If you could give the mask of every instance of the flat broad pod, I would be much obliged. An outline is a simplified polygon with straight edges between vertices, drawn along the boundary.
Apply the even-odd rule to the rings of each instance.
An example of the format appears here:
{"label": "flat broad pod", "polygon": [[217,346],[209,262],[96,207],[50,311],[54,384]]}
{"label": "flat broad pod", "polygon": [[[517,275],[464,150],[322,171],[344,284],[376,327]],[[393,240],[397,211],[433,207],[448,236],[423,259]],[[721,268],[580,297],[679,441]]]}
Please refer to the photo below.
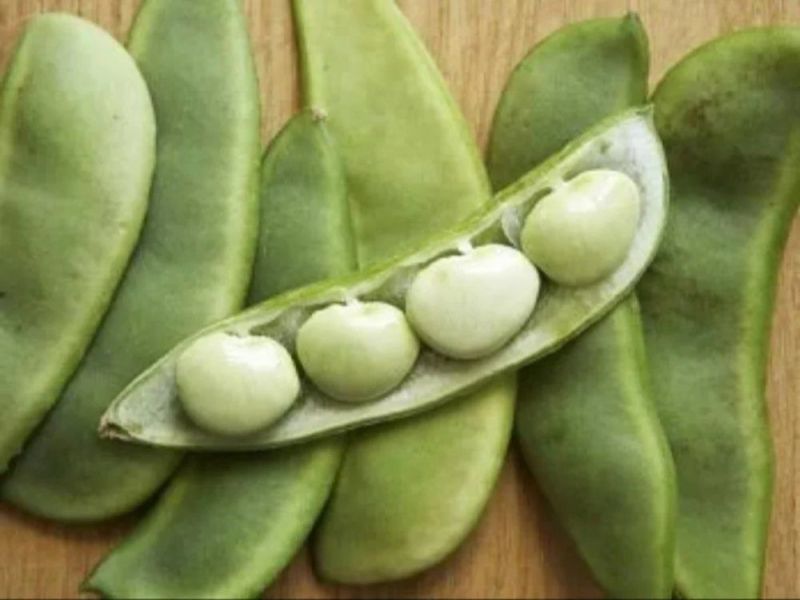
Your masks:
{"label": "flat broad pod", "polygon": [[655,117],[672,168],[673,208],[656,261],[639,287],[645,338],[653,368],[654,399],[672,451],[677,473],[678,507],[675,564],[675,596],[686,598],[756,598],[761,593],[772,500],[774,461],[765,394],[771,322],[781,257],[800,202],[800,105],[797,101],[797,83],[800,79],[800,27],[752,28],[705,43],[668,71],[654,93]]}
{"label": "flat broad pod", "polygon": [[[155,173],[149,191],[148,212],[134,252],[86,355],[54,406],[31,437],[0,484],[3,499],[31,513],[62,521],[95,521],[128,512],[154,494],[177,467],[181,454],[107,443],[96,436],[97,423],[115,396],[139,373],[191,333],[238,312],[246,295],[256,243],[258,207],[259,104],[257,79],[241,4],[234,0],[187,2],[179,0],[148,0],[141,3],[127,44],[153,99],[157,129]],[[97,79],[102,83],[101,102],[109,102],[108,89],[118,90],[131,102],[132,85],[118,80],[118,67],[110,69],[116,76]],[[103,198],[126,198],[126,180],[112,173],[111,184],[101,186]],[[67,139],[66,156],[76,153],[68,130],[51,125],[48,129]],[[75,87],[78,105],[89,88],[69,78],[69,88]],[[121,165],[133,160],[113,149],[105,150]],[[137,136],[128,132],[119,142],[127,152]],[[96,58],[111,52],[91,46],[82,50]],[[56,74],[59,80],[77,66],[70,62]],[[122,113],[112,111],[107,118],[113,123]],[[74,126],[77,113],[64,116]],[[58,340],[57,331],[51,330],[49,336]]]}
{"label": "flat broad pod", "polygon": [[[520,371],[515,419],[518,448],[536,483],[608,598],[672,598],[676,504],[676,489],[672,457],[656,413],[638,304],[633,293],[584,333],[557,352]],[[536,46],[514,70],[502,94],[493,122],[488,161],[491,178],[498,187],[524,173],[602,119],[646,102],[649,58],[647,35],[634,13],[621,18],[601,18],[567,25]],[[598,221],[580,221],[579,235],[597,233]],[[601,194],[597,201],[618,203],[621,198]],[[613,258],[612,244],[601,258]],[[614,211],[602,210],[603,221]]]}
{"label": "flat broad pod", "polygon": [[0,473],[5,469],[58,399],[89,347],[134,249],[144,219],[155,158],[156,126],[151,99],[141,74],[125,50],[107,33],[81,18],[60,14],[48,14],[31,19],[20,37],[0,89],[0,331],[0,410]]}
{"label": "flat broad pod", "polygon": [[[262,453],[195,454],[188,456],[165,487],[147,518],[97,566],[83,587],[105,598],[255,598],[284,569],[308,535],[331,490],[340,462],[344,440],[331,437],[316,442]],[[355,263],[347,212],[347,191],[339,160],[324,123],[317,120],[311,111],[303,111],[289,121],[267,148],[261,168],[261,228],[250,298],[254,303],[298,286],[351,272]],[[308,247],[323,258],[311,261]]]}
{"label": "flat broad pod", "polygon": [[[665,222],[668,197],[666,166],[660,141],[653,127],[650,109],[637,109],[603,122],[543,164],[498,194],[496,205],[480,212],[421,250],[353,277],[308,287],[276,298],[208,328],[185,340],[130,384],[113,403],[102,419],[100,429],[102,436],[153,445],[202,450],[249,450],[280,446],[396,418],[428,409],[471,390],[493,377],[515,369],[552,352],[608,312],[635,284],[655,254]],[[456,254],[463,247],[497,240],[501,229],[511,244],[517,244],[523,221],[540,199],[581,173],[603,168],[627,175],[638,187],[641,203],[639,219],[629,252],[616,270],[590,285],[566,287],[544,280],[534,312],[517,333],[497,351],[475,360],[452,359],[424,346],[412,370],[397,388],[370,403],[355,404],[336,401],[304,378],[299,399],[283,418],[272,426],[245,437],[232,438],[211,434],[192,423],[183,411],[176,393],[175,361],[198,338],[219,332],[242,336],[259,335],[272,337],[293,353],[297,330],[313,313],[332,304],[350,301],[383,302],[403,308],[407,291],[419,272],[438,259]]]}

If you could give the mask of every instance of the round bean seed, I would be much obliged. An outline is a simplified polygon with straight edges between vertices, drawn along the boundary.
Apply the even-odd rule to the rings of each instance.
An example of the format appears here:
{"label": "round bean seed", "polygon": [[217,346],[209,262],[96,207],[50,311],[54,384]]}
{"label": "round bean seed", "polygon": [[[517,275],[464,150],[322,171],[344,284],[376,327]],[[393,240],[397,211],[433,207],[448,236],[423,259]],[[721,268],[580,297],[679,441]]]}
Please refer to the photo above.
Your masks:
{"label": "round bean seed", "polygon": [[247,435],[274,423],[286,412],[298,396],[300,387],[297,373],[291,357],[284,347],[270,337],[250,336],[240,337],[218,332],[201,338],[188,347],[179,358],[176,365],[176,379],[179,397],[185,411],[196,424],[209,431],[223,435]]}
{"label": "round bean seed", "polygon": [[497,243],[480,247],[463,255],[439,259],[421,271],[412,284],[407,295],[407,314],[414,328],[423,340],[441,353],[454,358],[465,359],[479,358],[493,352],[504,345],[521,328],[532,312],[538,296],[540,281],[535,267],[517,250]]}
{"label": "round bean seed", "polygon": [[626,175],[612,170],[592,170],[580,174],[541,200],[527,217],[521,235],[521,243],[525,254],[555,282],[565,285],[578,286],[592,283],[614,271],[624,260],[637,229],[641,202],[636,184]]}
{"label": "round bean seed", "polygon": [[375,302],[364,303],[355,302],[344,305],[333,305],[315,312],[297,332],[297,349],[301,364],[312,381],[327,394],[342,401],[359,402],[377,398],[397,386],[414,366],[419,350],[419,344],[402,311],[387,303]]}

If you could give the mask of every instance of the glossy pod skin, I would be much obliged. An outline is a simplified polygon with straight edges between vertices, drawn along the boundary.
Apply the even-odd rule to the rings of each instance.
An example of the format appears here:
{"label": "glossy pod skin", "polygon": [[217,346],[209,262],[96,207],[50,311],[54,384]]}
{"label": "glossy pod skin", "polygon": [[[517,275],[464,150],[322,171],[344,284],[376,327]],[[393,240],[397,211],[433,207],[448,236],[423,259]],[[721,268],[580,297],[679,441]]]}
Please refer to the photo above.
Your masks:
{"label": "glossy pod skin", "polygon": [[4,469],[57,398],[91,341],[132,252],[144,218],[155,157],[155,120],[151,100],[142,76],[124,49],[108,34],[84,20],[58,13],[31,19],[21,37],[5,77],[0,103],[0,154],[4,163],[0,180],[0,376],[4,384],[0,399],[0,472]]}
{"label": "glossy pod skin", "polygon": [[[497,203],[480,211],[414,253],[354,275],[287,293],[200,331],[180,343],[131,383],[115,400],[103,416],[100,426],[101,435],[140,443],[196,450],[256,450],[294,443],[420,412],[451,400],[487,382],[492,376],[508,373],[555,350],[608,312],[634,285],[655,254],[666,215],[667,202],[666,167],[661,145],[653,126],[649,109],[634,109],[599,124],[554,157],[497,195]],[[524,217],[560,181],[598,166],[614,169],[632,178],[640,190],[642,212],[631,248],[620,268],[605,278],[585,287],[559,286],[551,282],[542,289],[533,314],[505,346],[485,357],[468,361],[450,358],[424,347],[409,375],[394,389],[378,399],[363,404],[334,401],[305,377],[298,402],[276,423],[247,437],[216,436],[191,422],[184,413],[175,389],[176,365],[185,350],[201,337],[223,333],[239,336],[268,335],[291,351],[299,328],[316,310],[347,301],[386,302],[402,308],[411,281],[431,262],[451,255],[459,248],[499,234],[501,227],[512,240]]]}
{"label": "glossy pod skin", "polygon": [[[132,535],[97,567],[85,587],[112,598],[163,598],[256,597],[286,565],[305,540],[330,491],[340,460],[343,441],[337,437],[261,454],[239,455],[189,456],[169,484],[154,510]],[[261,171],[261,209],[262,219],[257,263],[249,296],[256,301],[262,292],[280,293],[281,285],[292,286],[346,273],[354,268],[343,174],[323,123],[305,111],[291,120],[266,151]],[[324,260],[310,260],[307,250],[313,246]],[[293,235],[281,235],[281,222]]]}
{"label": "glossy pod skin", "polygon": [[653,366],[654,388],[659,412],[675,458],[679,489],[676,568],[676,593],[687,598],[724,597],[756,597],[760,593],[772,488],[772,455],[764,394],[771,315],[780,256],[800,197],[800,106],[796,89],[800,76],[800,28],[766,28],[739,32],[700,47],[668,72],[654,94],[658,127],[665,143],[673,181],[673,209],[656,261],[639,288],[648,349]]}
{"label": "glossy pod skin", "polygon": [[[672,459],[655,412],[636,299],[631,297],[563,350],[521,371],[515,430],[523,457],[555,512],[595,576],[611,597],[670,597],[672,590],[676,492]],[[498,184],[557,150],[566,140],[611,114],[646,101],[648,58],[646,35],[634,14],[620,19],[599,19],[577,23],[561,29],[534,48],[513,73],[500,102],[490,140],[489,155],[490,175]],[[555,76],[562,85],[550,84]]]}
{"label": "glossy pod skin", "polygon": [[[243,15],[238,0],[186,2],[179,0],[145,0],[133,28],[129,46],[149,86],[158,119],[157,162],[147,219],[134,255],[112,305],[84,361],[52,411],[2,484],[2,497],[33,513],[62,520],[98,520],[128,511],[149,497],[176,468],[180,454],[113,443],[97,438],[97,421],[113,398],[140,371],[182,337],[237,310],[246,294],[256,239],[259,112],[258,88]],[[198,56],[210,56],[215,60],[198,62]],[[192,28],[180,26],[190,19]]]}

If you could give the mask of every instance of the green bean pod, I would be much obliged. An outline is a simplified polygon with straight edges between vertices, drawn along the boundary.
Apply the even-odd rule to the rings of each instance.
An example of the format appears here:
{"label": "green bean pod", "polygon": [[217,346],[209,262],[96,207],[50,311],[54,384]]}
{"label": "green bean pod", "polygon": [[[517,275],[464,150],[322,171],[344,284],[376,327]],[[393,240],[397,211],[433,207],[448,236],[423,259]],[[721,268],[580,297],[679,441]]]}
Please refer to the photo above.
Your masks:
{"label": "green bean pod", "polygon": [[[133,598],[159,598],[256,597],[288,562],[306,538],[329,493],[340,461],[344,441],[336,437],[318,442],[256,455],[189,456],[175,475],[153,511],[128,540],[112,552],[97,568],[85,586],[108,597]],[[301,284],[353,270],[354,256],[350,240],[346,183],[323,123],[306,111],[293,118],[267,149],[261,169],[261,228],[258,256],[250,292],[251,301]]]}
{"label": "green bean pod", "polygon": [[[342,152],[351,194],[351,216],[361,267],[392,256],[446,229],[491,200],[487,178],[469,130],[429,54],[394,3],[383,0],[349,0],[334,3],[297,0],[293,3],[300,45],[304,93],[307,104],[330,115],[331,130]],[[431,566],[453,550],[472,528],[490,494],[503,461],[511,427],[514,377],[508,376],[475,395],[432,414],[351,437],[333,495],[321,521],[314,548],[316,570],[324,577],[341,582],[362,583],[405,577]],[[470,478],[455,475],[469,471]],[[409,451],[410,446],[428,451]]]}
{"label": "green bean pod", "polygon": [[729,597],[756,598],[760,592],[771,500],[773,459],[764,394],[771,315],[781,254],[800,198],[800,105],[797,92],[800,79],[800,28],[774,27],[742,31],[701,46],[669,71],[655,92],[657,126],[664,140],[673,181],[673,209],[657,259],[639,287],[648,349],[652,361],[656,402],[675,460],[679,490],[676,563],[676,591],[687,598]]}
{"label": "green bean pod", "polygon": [[[636,298],[630,297],[592,328],[557,353],[526,368],[521,375],[515,428],[524,459],[554,510],[603,588],[613,597],[669,597],[672,591],[676,490],[671,456],[654,408]],[[496,185],[504,185],[521,171],[538,163],[595,122],[623,109],[645,102],[647,91],[648,55],[646,34],[635,14],[620,18],[590,20],[565,27],[542,42],[517,66],[505,89],[496,113],[489,149],[489,172]]]}
{"label": "green bean pod", "polygon": [[672,594],[676,500],[674,469],[668,447],[653,404],[638,305],[634,295],[623,301],[612,313],[564,349],[522,371],[515,428],[524,459],[553,508],[601,586],[614,598],[669,598]]}
{"label": "green bean pod", "polygon": [[261,170],[260,234],[248,303],[254,304],[289,290],[355,271],[355,249],[350,223],[347,186],[340,160],[334,148],[323,117],[311,111],[303,111],[291,119],[270,145],[265,153]]}
{"label": "green bean pod", "polygon": [[[474,436],[459,436],[464,442],[450,445],[450,451],[444,451],[444,440],[450,440],[463,430],[464,419],[452,419],[462,408],[447,409],[433,413],[425,420],[411,420],[365,437],[364,451],[355,454],[355,460],[345,472],[367,473],[371,477],[380,476],[377,465],[415,463],[418,467],[403,478],[391,481],[386,479],[372,488],[363,488],[358,478],[341,479],[342,496],[352,495],[360,496],[356,492],[373,489],[391,496],[407,495],[409,490],[402,489],[411,485],[416,491],[408,499],[405,515],[390,515],[389,528],[384,521],[386,501],[383,508],[376,505],[376,496],[364,496],[361,504],[352,504],[352,514],[368,516],[370,520],[364,523],[346,517],[342,522],[348,530],[344,534],[321,534],[320,539],[340,539],[353,534],[363,537],[365,533],[381,530],[386,533],[379,538],[390,542],[390,553],[382,552],[372,566],[373,572],[396,568],[392,561],[401,553],[406,555],[405,563],[429,562],[435,553],[440,552],[443,544],[456,544],[465,531],[465,515],[477,515],[474,498],[466,494],[442,504],[442,509],[434,512],[430,491],[425,489],[433,479],[439,480],[442,487],[486,487],[486,471],[496,473],[507,442],[510,412],[496,412],[496,402],[504,402],[508,383],[500,382],[486,393],[492,394],[490,402],[479,398],[463,401],[473,403],[469,409],[475,420],[468,424]],[[629,115],[629,120],[604,126],[615,133],[578,144],[575,150],[551,162],[550,170],[564,174],[580,170],[584,160],[592,164],[598,164],[597,154],[607,155],[610,148],[616,148],[605,159],[619,168],[621,157],[636,153],[627,143],[629,138],[638,140],[644,157],[642,164],[628,165],[633,171],[640,171],[637,179],[655,178],[653,186],[645,185],[648,189],[660,188],[662,178],[660,152],[656,146],[648,146],[653,138],[639,115]],[[261,319],[269,305],[288,306],[315,291],[333,290],[338,294],[346,283],[335,283],[294,293],[252,310],[236,319],[228,321],[228,325],[261,327],[267,323]],[[538,195],[531,182],[548,180],[546,176],[539,174],[524,180],[509,196],[525,202]],[[420,464],[420,453],[413,451],[417,445],[405,443],[406,436],[427,441],[426,451],[441,453],[442,460]],[[407,543],[409,524],[420,529],[436,526],[439,535],[423,538],[423,543],[412,547]],[[108,564],[118,563],[117,573],[129,572],[139,563],[136,557],[141,554],[131,544],[130,549],[123,548],[122,553],[133,557],[130,562],[113,556]],[[344,555],[347,561],[360,561],[359,552],[371,552],[376,548],[353,544],[346,549],[356,551]],[[473,462],[484,461],[479,469],[471,469],[466,466],[445,472],[442,467],[463,464],[465,453]],[[492,446],[492,451],[480,453],[473,451],[475,436]],[[650,201],[655,203],[651,216],[661,214],[661,195],[649,195]],[[420,523],[409,523],[415,513],[426,517]],[[101,574],[113,568],[102,566],[93,581],[100,581]],[[287,326],[300,321],[294,317],[288,317]],[[640,251],[655,245],[649,242],[640,246]],[[462,518],[450,520],[453,510]],[[365,290],[364,282],[356,284],[358,290]],[[158,380],[159,368],[150,373]],[[457,238],[461,239],[472,230],[467,229]],[[371,275],[382,281],[382,275]],[[584,295],[582,302],[586,302],[589,297]],[[151,587],[149,593],[158,594]],[[360,444],[360,435],[354,443]],[[384,576],[395,577],[391,572]],[[316,110],[318,116],[324,111]],[[473,523],[467,520],[467,527]]]}
{"label": "green bean pod", "polygon": [[359,264],[362,268],[408,252],[427,239],[436,236],[491,200],[485,172],[467,126],[433,61],[393,0],[345,0],[338,2],[293,0],[304,100],[311,109],[328,117],[328,124],[344,161],[350,193],[351,217]]}
{"label": "green bean pod", "polygon": [[[289,292],[215,324],[185,339],[139,376],[115,400],[103,416],[100,426],[101,435],[138,443],[197,450],[255,450],[291,444],[422,412],[475,390],[494,376],[512,372],[555,350],[610,311],[633,287],[655,254],[666,215],[667,201],[666,164],[648,109],[636,109],[608,119],[497,195],[497,203],[480,211],[415,252],[354,275]],[[450,358],[429,347],[423,348],[405,379],[395,388],[369,403],[337,402],[305,376],[298,398],[280,420],[244,436],[223,435],[203,428],[187,417],[177,393],[176,366],[185,350],[202,338],[221,335],[268,336],[293,352],[299,330],[312,314],[323,308],[351,301],[380,302],[402,307],[412,282],[432,261],[451,256],[466,244],[477,245],[498,235],[501,228],[509,239],[516,239],[522,220],[561,182],[596,168],[610,169],[627,177],[638,191],[640,210],[630,250],[616,270],[596,282],[576,287],[559,285],[551,281],[539,291],[536,309],[507,343],[486,356],[469,360]]]}
{"label": "green bean pod", "polygon": [[145,214],[155,158],[155,116],[146,84],[133,61],[112,37],[90,23],[68,15],[50,14],[32,18],[22,34],[7,72],[0,97],[0,301],[0,377],[4,385],[0,394],[0,472],[4,469],[54,403],[91,342],[133,251]]}
{"label": "green bean pod", "polygon": [[535,46],[518,64],[509,78],[494,115],[487,155],[487,166],[494,190],[502,189],[559,150],[599,121],[628,107],[645,104],[647,97],[647,78],[649,67],[649,56],[647,36],[637,16],[632,13],[622,18],[604,18],[575,23],[560,29]]}
{"label": "green bean pod", "polygon": [[145,0],[136,19],[129,46],[151,90],[158,124],[156,169],[146,222],[134,255],[112,305],[86,357],[57,404],[2,483],[2,496],[16,505],[39,515],[65,520],[97,520],[128,511],[149,497],[175,469],[181,457],[178,453],[113,443],[97,438],[97,421],[117,393],[140,371],[182,337],[237,310],[246,294],[256,240],[259,115],[258,89],[244,16],[237,0],[186,2],[179,0]]}

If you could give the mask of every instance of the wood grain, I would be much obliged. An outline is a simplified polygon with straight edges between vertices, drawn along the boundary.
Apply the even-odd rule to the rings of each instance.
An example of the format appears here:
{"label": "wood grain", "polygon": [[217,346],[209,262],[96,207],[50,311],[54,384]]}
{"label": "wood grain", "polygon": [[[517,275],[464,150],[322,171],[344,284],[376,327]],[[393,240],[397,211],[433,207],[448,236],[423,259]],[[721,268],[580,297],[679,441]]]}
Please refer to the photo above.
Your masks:
{"label": "wood grain", "polygon": [[[485,143],[494,107],[509,71],[536,41],[567,22],[603,15],[618,15],[629,9],[640,13],[651,37],[653,83],[687,51],[707,39],[743,27],[776,23],[800,23],[800,1],[782,0],[401,0],[400,4],[434,55],[481,144]],[[328,585],[315,581],[304,551],[269,591],[269,596],[335,598],[358,597],[595,597],[600,593],[550,514],[513,450],[494,496],[479,527],[450,559],[421,577],[397,584],[358,588]],[[795,499],[800,489],[800,414],[797,369],[800,358],[800,320],[794,318],[800,307],[800,223],[796,220],[782,269],[773,331],[768,394],[777,454],[777,478],[765,588],[766,597],[800,597],[800,512]],[[86,573],[137,519],[136,515],[105,526],[67,527],[35,520],[3,506],[0,510],[0,597],[74,597]],[[296,62],[287,0],[246,0],[261,83],[264,141],[273,135],[297,105]],[[123,40],[139,1],[135,0],[0,0],[0,63],[5,63],[26,17],[47,10],[68,11],[95,21]]]}

